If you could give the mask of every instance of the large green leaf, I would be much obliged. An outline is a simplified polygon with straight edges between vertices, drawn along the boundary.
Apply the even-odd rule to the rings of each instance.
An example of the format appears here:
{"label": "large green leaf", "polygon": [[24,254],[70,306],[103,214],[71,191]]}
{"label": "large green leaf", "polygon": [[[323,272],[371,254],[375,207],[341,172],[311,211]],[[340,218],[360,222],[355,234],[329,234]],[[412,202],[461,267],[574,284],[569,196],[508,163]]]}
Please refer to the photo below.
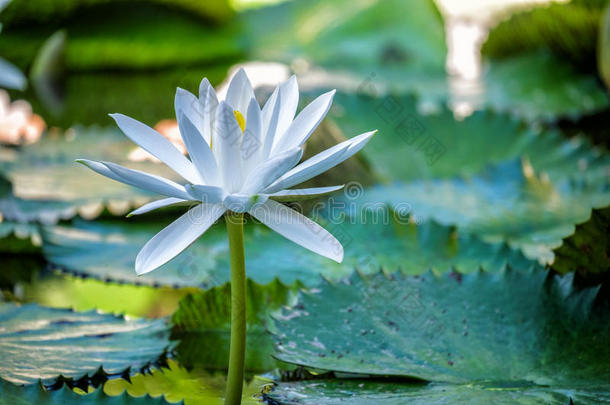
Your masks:
{"label": "large green leaf", "polygon": [[[377,206],[375,211],[356,218],[345,218],[342,213],[333,212],[331,199],[328,217],[315,218],[337,237],[344,247],[345,257],[343,263],[338,264],[306,250],[259,224],[247,223],[245,230],[247,276],[256,282],[266,284],[277,278],[286,285],[299,281],[308,285],[318,284],[321,275],[335,279],[349,275],[355,266],[366,272],[376,271],[381,267],[389,271],[401,270],[411,274],[418,274],[430,268],[442,273],[454,269],[464,272],[471,272],[483,266],[494,272],[508,264],[526,267],[528,260],[504,244],[487,244],[474,237],[434,223],[415,224],[409,222],[408,217],[391,212],[384,206]],[[96,278],[156,285],[199,286],[206,288],[224,284],[229,281],[229,262],[228,243],[224,224],[219,222],[183,253],[156,271],[137,277],[134,270],[134,261],[139,250],[164,224],[148,224],[125,221],[76,222],[72,225],[61,225],[45,228],[42,234],[44,255],[53,264],[64,270]],[[406,263],[404,257],[412,258]],[[338,211],[345,209],[339,206]]]}
{"label": "large green leaf", "polygon": [[[559,394],[583,398],[583,404],[610,398],[610,347],[607,343],[610,336],[609,314],[607,308],[594,305],[597,289],[574,290],[571,275],[560,278],[540,269],[529,272],[510,270],[497,273],[481,272],[459,276],[427,274],[420,276],[355,275],[343,282],[326,282],[314,291],[303,292],[297,305],[277,317],[274,327],[278,359],[295,364],[338,372],[380,376],[413,377],[435,382],[472,385],[470,397],[475,399],[490,389],[502,390],[513,387],[515,397],[537,395],[542,391],[555,391]],[[459,391],[461,387],[453,387],[448,392]]]}
{"label": "large green leaf", "polygon": [[0,149],[0,171],[12,184],[12,193],[4,188],[4,192],[0,198],[0,211],[5,220],[17,222],[30,222],[55,223],[61,219],[68,219],[78,214],[87,217],[98,216],[105,208],[116,214],[124,214],[131,208],[151,199],[152,195],[101,176],[75,162],[76,158],[83,158],[121,162],[138,169],[163,175],[175,179],[176,175],[164,165],[150,162],[128,163],[127,156],[136,146],[117,129],[79,128],[60,136],[46,135],[37,143],[18,149],[5,147]]}
{"label": "large green leaf", "polygon": [[137,398],[131,397],[127,393],[117,396],[109,396],[99,389],[92,393],[88,394],[80,394],[73,391],[64,385],[61,388],[50,391],[46,390],[41,384],[33,384],[25,387],[15,385],[7,381],[0,380],[0,405],[77,405],[85,403],[91,405],[157,405],[170,404],[163,397],[153,398],[148,395]]}
{"label": "large green leaf", "polygon": [[154,320],[128,320],[119,316],[101,314],[94,311],[82,312],[42,307],[35,304],[18,305],[3,302],[0,306],[0,356],[3,360],[0,366],[0,377],[17,384],[26,384],[33,383],[40,379],[46,384],[52,383],[59,378],[77,382],[106,377],[108,375],[128,375],[155,364],[159,361],[170,346],[168,328],[164,319]]}
{"label": "large green leaf", "polygon": [[379,129],[378,133],[360,153],[368,158],[373,170],[377,172],[387,181],[444,178],[463,175],[468,176],[481,172],[487,165],[521,157],[527,157],[536,172],[545,171],[552,180],[578,173],[585,173],[592,168],[610,165],[609,159],[582,137],[567,140],[558,131],[528,126],[521,121],[504,114],[499,114],[488,111],[480,111],[462,120],[456,120],[452,112],[445,107],[432,114],[422,114],[418,112],[416,99],[409,95],[393,95],[377,98],[361,94],[351,95],[340,92],[335,97],[329,116],[349,138],[370,129]]}
{"label": "large green leaf", "polygon": [[334,405],[347,403],[357,405],[402,405],[406,403],[410,405],[460,405],[464,404],[477,405],[569,405],[573,404],[584,405],[595,405],[610,401],[608,391],[602,388],[595,390],[558,388],[517,384],[513,385],[507,384],[500,387],[483,383],[472,383],[460,385],[434,383],[430,384],[411,384],[396,382],[383,382],[365,379],[361,380],[319,380],[284,383],[279,384],[266,398],[273,400],[272,404],[293,405]]}
{"label": "large green leaf", "polygon": [[344,0],[330,2],[319,0],[306,2],[292,1],[246,13],[242,16],[250,58],[285,62],[304,61],[324,68],[332,77],[347,73],[350,81],[356,85],[368,79],[379,85],[405,90],[417,90],[425,97],[443,97],[446,93],[445,55],[446,51],[444,24],[433,0],[389,0],[380,2]]}
{"label": "large green leaf", "polygon": [[[231,322],[231,292],[230,283],[218,287],[189,295],[181,300],[178,309],[172,317],[173,328],[172,339],[179,340],[176,350],[177,358],[183,366],[190,368],[195,365],[209,369],[226,369],[229,363],[230,330]],[[266,330],[266,323],[270,314],[289,304],[298,285],[288,287],[277,281],[262,286],[248,279],[246,308],[247,330],[246,369],[250,371],[266,371],[276,367],[276,361],[272,358],[273,348],[271,339]]]}
{"label": "large green leaf", "polygon": [[580,175],[550,180],[544,176],[537,176],[526,162],[511,161],[489,168],[473,178],[455,178],[392,184],[388,186],[379,186],[366,190],[360,200],[354,202],[354,207],[367,207],[384,201],[411,213],[421,220],[434,219],[440,223],[456,225],[463,230],[483,237],[488,240],[504,240],[523,249],[526,255],[550,262],[553,257],[551,250],[561,244],[561,239],[574,233],[574,225],[585,221],[589,218],[592,208],[600,208],[610,205],[610,182],[607,164],[601,162]]}
{"label": "large green leaf", "polygon": [[[139,374],[131,378],[130,382],[120,379],[108,380],[104,386],[104,392],[110,395],[115,395],[125,392],[133,396],[141,396],[146,394],[164,397],[168,401],[176,402],[184,399],[184,405],[222,405],[226,386],[226,377],[225,372],[211,372],[200,368],[186,369],[174,361],[169,360],[167,368],[151,371],[153,373]],[[242,405],[249,405],[260,404],[259,399],[262,385],[268,385],[269,381],[259,377],[255,377],[244,382],[244,388],[242,396]]]}

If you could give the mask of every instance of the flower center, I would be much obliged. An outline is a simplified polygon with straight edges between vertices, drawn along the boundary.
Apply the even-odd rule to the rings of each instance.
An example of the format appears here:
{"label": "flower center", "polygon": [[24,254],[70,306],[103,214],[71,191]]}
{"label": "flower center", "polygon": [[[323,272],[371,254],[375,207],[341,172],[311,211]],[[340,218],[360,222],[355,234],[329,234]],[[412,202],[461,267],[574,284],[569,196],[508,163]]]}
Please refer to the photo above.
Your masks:
{"label": "flower center", "polygon": [[246,123],[245,119],[241,113],[237,110],[234,110],[234,114],[239,126],[240,126],[242,133],[245,131],[245,127]]}

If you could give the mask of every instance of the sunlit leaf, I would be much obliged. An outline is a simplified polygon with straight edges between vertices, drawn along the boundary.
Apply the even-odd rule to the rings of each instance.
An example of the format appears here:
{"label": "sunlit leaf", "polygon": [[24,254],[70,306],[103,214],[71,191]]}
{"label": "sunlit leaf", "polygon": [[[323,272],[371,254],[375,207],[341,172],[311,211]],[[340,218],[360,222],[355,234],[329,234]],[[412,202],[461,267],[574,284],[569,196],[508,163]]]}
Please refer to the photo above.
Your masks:
{"label": "sunlit leaf", "polygon": [[[164,397],[168,401],[174,402],[184,400],[184,405],[219,405],[223,403],[226,384],[226,377],[224,372],[215,373],[197,368],[188,371],[179,364],[170,360],[167,368],[153,371],[149,374],[139,374],[131,378],[130,382],[120,379],[107,381],[104,386],[104,392],[110,395],[115,395],[125,392],[132,396],[141,396],[145,394]],[[244,389],[242,397],[242,405],[248,405],[260,404],[259,398],[262,386],[269,384],[269,381],[259,377],[255,377],[249,381],[244,383]]]}
{"label": "sunlit leaf", "polygon": [[[607,344],[610,328],[607,309],[593,305],[598,289],[575,290],[570,275],[560,278],[540,269],[529,272],[510,270],[498,273],[481,272],[460,276],[427,274],[420,276],[355,275],[343,282],[322,284],[317,290],[303,293],[295,306],[276,318],[274,329],[278,358],[282,361],[335,372],[380,376],[413,377],[435,382],[457,384],[446,389],[449,403],[453,392],[459,398],[470,397],[477,403],[479,397],[507,402],[506,394],[487,391],[514,388],[515,403],[528,403],[528,397],[572,398],[577,403],[598,403],[610,397],[610,348]],[[424,395],[432,395],[431,403],[438,403],[438,388],[421,386],[402,389]],[[300,388],[289,385],[286,392],[298,392]],[[388,388],[372,385],[372,389],[383,390]]]}
{"label": "sunlit leaf", "polygon": [[168,339],[169,333],[165,320],[129,320],[119,316],[101,314],[94,311],[80,312],[42,307],[34,304],[20,305],[1,303],[0,308],[0,356],[3,360],[0,366],[0,378],[19,384],[31,384],[40,379],[46,384],[52,384],[59,378],[77,382],[103,379],[108,375],[129,375],[147,367],[153,366],[159,361],[170,346]]}

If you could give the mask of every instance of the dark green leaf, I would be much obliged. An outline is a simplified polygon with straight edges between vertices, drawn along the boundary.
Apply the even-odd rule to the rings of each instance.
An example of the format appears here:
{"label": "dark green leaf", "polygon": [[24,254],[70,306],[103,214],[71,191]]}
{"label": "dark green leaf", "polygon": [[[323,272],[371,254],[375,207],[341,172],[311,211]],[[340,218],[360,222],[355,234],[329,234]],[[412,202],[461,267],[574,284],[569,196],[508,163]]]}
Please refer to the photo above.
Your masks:
{"label": "dark green leaf", "polygon": [[367,276],[354,275],[346,281],[335,283],[327,282],[314,291],[304,292],[296,306],[277,317],[274,327],[278,359],[291,363],[338,372],[380,376],[413,377],[438,382],[458,384],[448,391],[464,389],[461,385],[473,385],[471,397],[476,398],[490,389],[502,390],[513,387],[515,398],[537,395],[548,390],[549,401],[554,395],[577,396],[599,401],[610,396],[610,348],[607,343],[610,336],[610,319],[606,308],[593,306],[598,289],[575,290],[570,275],[560,278],[538,268],[529,272],[510,270],[498,273],[481,272],[464,275],[387,276],[381,273]]}
{"label": "dark green leaf", "polygon": [[567,273],[572,271],[576,271],[582,276],[593,281],[601,281],[608,271],[610,267],[610,208],[599,210],[593,210],[590,219],[586,222],[577,226],[574,234],[565,239],[562,245],[554,251],[555,255],[555,259],[552,265],[553,269],[561,273]]}
{"label": "dark green leaf", "polygon": [[99,376],[104,377],[110,374],[118,375],[124,373],[135,372],[155,364],[163,355],[170,344],[168,340],[169,332],[164,319],[154,320],[128,320],[119,316],[101,314],[94,311],[80,312],[42,307],[34,304],[20,305],[1,303],[0,308],[0,356],[3,360],[0,366],[0,377],[17,384],[31,384],[40,379],[46,384],[55,382],[60,375],[63,379],[79,381]]}

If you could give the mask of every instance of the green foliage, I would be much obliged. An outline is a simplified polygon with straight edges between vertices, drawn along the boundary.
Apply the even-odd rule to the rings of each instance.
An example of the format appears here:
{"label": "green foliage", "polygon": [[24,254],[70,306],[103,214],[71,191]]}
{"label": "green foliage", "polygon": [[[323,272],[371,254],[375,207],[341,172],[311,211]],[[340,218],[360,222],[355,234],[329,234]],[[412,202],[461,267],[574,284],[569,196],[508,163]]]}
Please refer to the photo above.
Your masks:
{"label": "green foliage", "polygon": [[[609,372],[610,349],[607,343],[610,333],[607,308],[594,307],[597,289],[574,290],[571,276],[559,278],[537,268],[530,272],[509,270],[499,273],[480,272],[466,275],[448,275],[436,276],[430,273],[418,277],[397,275],[390,277],[383,274],[368,276],[355,275],[344,282],[324,283],[316,291],[304,292],[295,306],[276,318],[274,329],[278,359],[295,364],[337,372],[378,376],[413,377],[435,382],[456,384],[447,393],[471,390],[467,397],[489,399],[495,396],[487,390],[517,389],[509,392],[516,397],[515,403],[533,403],[526,398],[543,395],[554,400],[570,397],[582,399],[583,403],[598,403],[610,397]],[[435,388],[419,386],[410,389],[425,395],[434,395]],[[494,394],[507,403],[506,393]],[[287,393],[297,391],[293,385],[285,389]],[[383,392],[388,387],[377,386]]]}
{"label": "green foliage", "polygon": [[164,405],[169,403],[163,397],[153,398],[147,395],[138,398],[134,398],[126,394],[115,396],[106,395],[101,389],[89,394],[80,394],[73,391],[64,384],[58,389],[48,391],[40,384],[34,384],[27,386],[18,386],[4,380],[0,380],[0,405],[77,405],[85,403],[92,405]]}
{"label": "green foliage", "polygon": [[[189,295],[180,301],[179,307],[172,317],[173,328],[172,339],[180,340],[176,348],[177,357],[181,364],[189,368],[195,365],[206,369],[225,370],[228,365],[231,317],[231,294],[230,283],[218,287]],[[273,346],[270,337],[266,330],[268,316],[288,304],[298,286],[286,286],[277,280],[263,286],[248,279],[246,308],[247,328],[246,370],[262,372],[276,367],[276,361],[272,358]]]}
{"label": "green foliage", "polygon": [[64,380],[87,387],[89,382],[98,382],[110,374],[125,376],[156,364],[170,346],[168,329],[165,320],[128,320],[119,316],[101,314],[94,311],[82,312],[42,307],[35,304],[19,305],[0,302],[0,357],[4,360],[0,366],[0,377],[17,384],[31,384],[40,379],[46,384]]}
{"label": "green foliage", "polygon": [[610,266],[610,208],[606,208],[599,210],[593,210],[591,217],[588,221],[576,227],[576,231],[572,235],[565,239],[560,247],[555,250],[555,260],[552,265],[553,269],[561,273],[566,273],[575,271],[585,278],[595,281],[601,281],[603,277],[607,277]]}
{"label": "green foliage", "polygon": [[[248,277],[259,283],[267,284],[277,278],[287,286],[298,281],[310,286],[319,283],[321,276],[337,279],[346,276],[356,267],[365,272],[377,272],[381,267],[391,272],[401,269],[404,273],[419,274],[428,269],[443,273],[455,269],[464,272],[476,271],[482,264],[491,271],[498,271],[508,264],[527,267],[530,262],[505,244],[489,244],[465,233],[433,223],[415,224],[408,221],[409,217],[390,212],[382,205],[374,212],[368,213],[354,221],[341,215],[329,223],[330,218],[315,218],[339,238],[345,249],[344,263],[335,263],[308,251],[289,241],[260,224],[248,223],[245,229],[246,258],[248,266]],[[160,268],[143,276],[135,276],[134,261],[138,251],[165,224],[129,223],[125,221],[100,221],[93,223],[75,221],[73,226],[46,227],[42,235],[44,256],[53,264],[65,270],[78,274],[101,279],[154,285],[193,286],[208,288],[226,283],[229,279],[228,242],[223,223],[214,226],[182,254]],[[411,257],[407,263],[403,257]]]}

